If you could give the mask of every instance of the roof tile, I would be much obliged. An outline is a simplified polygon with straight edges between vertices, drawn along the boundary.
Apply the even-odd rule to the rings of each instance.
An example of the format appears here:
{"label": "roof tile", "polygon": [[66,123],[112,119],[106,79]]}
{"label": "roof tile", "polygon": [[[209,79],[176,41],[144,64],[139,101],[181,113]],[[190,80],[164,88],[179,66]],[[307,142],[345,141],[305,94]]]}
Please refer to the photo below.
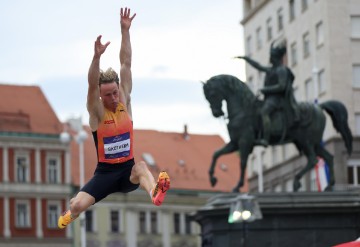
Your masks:
{"label": "roof tile", "polygon": [[62,130],[62,125],[39,86],[10,85],[0,84],[0,131],[13,132],[48,134],[59,134]]}

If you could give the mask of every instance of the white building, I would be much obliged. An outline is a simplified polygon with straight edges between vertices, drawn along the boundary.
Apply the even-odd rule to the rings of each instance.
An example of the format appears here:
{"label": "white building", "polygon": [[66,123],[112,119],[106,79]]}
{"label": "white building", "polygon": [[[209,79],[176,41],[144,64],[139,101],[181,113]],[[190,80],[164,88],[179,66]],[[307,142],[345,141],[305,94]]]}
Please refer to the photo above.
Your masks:
{"label": "white building", "polygon": [[[352,157],[346,155],[343,141],[332,125],[331,119],[327,115],[327,122],[324,136],[325,148],[334,155],[335,173],[337,188],[358,186],[360,182],[360,43],[360,1],[354,0],[243,0],[243,19],[240,23],[244,26],[245,47],[246,55],[264,65],[269,63],[269,50],[271,42],[275,40],[285,40],[287,48],[287,65],[293,72],[296,78],[294,83],[295,95],[298,101],[308,101],[313,102],[316,98],[320,103],[332,99],[338,100],[345,104],[348,111],[348,121],[354,137]],[[292,191],[292,184],[295,173],[305,164],[305,156],[300,157],[293,144],[270,147],[266,149],[258,147],[249,158],[248,172],[249,180],[249,191]],[[260,73],[249,65],[246,65],[247,82],[255,93],[263,87],[264,73]],[[315,171],[303,177],[303,190],[317,190],[315,180]],[[263,174],[263,183],[258,183],[258,174]],[[260,164],[263,171],[259,170]]]}

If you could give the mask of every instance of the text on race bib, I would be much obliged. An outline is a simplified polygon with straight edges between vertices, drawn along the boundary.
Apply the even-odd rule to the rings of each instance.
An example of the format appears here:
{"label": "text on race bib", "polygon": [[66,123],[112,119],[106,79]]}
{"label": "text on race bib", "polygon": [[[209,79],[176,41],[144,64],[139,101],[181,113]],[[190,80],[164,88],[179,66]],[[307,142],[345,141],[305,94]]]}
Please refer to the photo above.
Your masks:
{"label": "text on race bib", "polygon": [[104,150],[105,158],[108,159],[113,159],[117,158],[126,157],[130,155],[130,133],[128,132],[123,134],[115,136],[110,137],[106,137],[103,139],[104,143]]}

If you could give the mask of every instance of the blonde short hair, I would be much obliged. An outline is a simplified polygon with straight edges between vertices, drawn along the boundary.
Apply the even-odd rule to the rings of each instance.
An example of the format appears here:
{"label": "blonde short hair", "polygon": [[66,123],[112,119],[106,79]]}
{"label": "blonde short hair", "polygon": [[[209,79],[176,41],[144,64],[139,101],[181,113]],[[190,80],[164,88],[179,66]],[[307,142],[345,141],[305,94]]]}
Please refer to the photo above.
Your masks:
{"label": "blonde short hair", "polygon": [[100,71],[99,85],[109,83],[111,83],[115,81],[119,86],[119,77],[117,73],[110,67],[104,72],[105,71],[101,70]]}

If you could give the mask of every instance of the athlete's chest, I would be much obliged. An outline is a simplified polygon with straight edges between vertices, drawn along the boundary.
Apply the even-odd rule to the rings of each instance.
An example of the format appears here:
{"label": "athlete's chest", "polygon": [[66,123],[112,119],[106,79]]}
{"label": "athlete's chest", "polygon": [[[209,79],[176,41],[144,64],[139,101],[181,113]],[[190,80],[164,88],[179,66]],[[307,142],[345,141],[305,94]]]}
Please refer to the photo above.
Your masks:
{"label": "athlete's chest", "polygon": [[127,130],[132,127],[132,123],[130,118],[127,112],[124,107],[118,106],[115,112],[109,111],[105,111],[105,113],[100,124],[99,128],[100,132],[105,131],[110,131],[114,133],[122,132]]}
{"label": "athlete's chest", "polygon": [[127,157],[131,154],[132,132],[132,123],[128,114],[124,108],[118,107],[115,112],[109,111],[105,112],[104,116],[97,132],[97,137],[101,146],[103,146],[104,158],[108,160],[115,160],[123,157]]}

